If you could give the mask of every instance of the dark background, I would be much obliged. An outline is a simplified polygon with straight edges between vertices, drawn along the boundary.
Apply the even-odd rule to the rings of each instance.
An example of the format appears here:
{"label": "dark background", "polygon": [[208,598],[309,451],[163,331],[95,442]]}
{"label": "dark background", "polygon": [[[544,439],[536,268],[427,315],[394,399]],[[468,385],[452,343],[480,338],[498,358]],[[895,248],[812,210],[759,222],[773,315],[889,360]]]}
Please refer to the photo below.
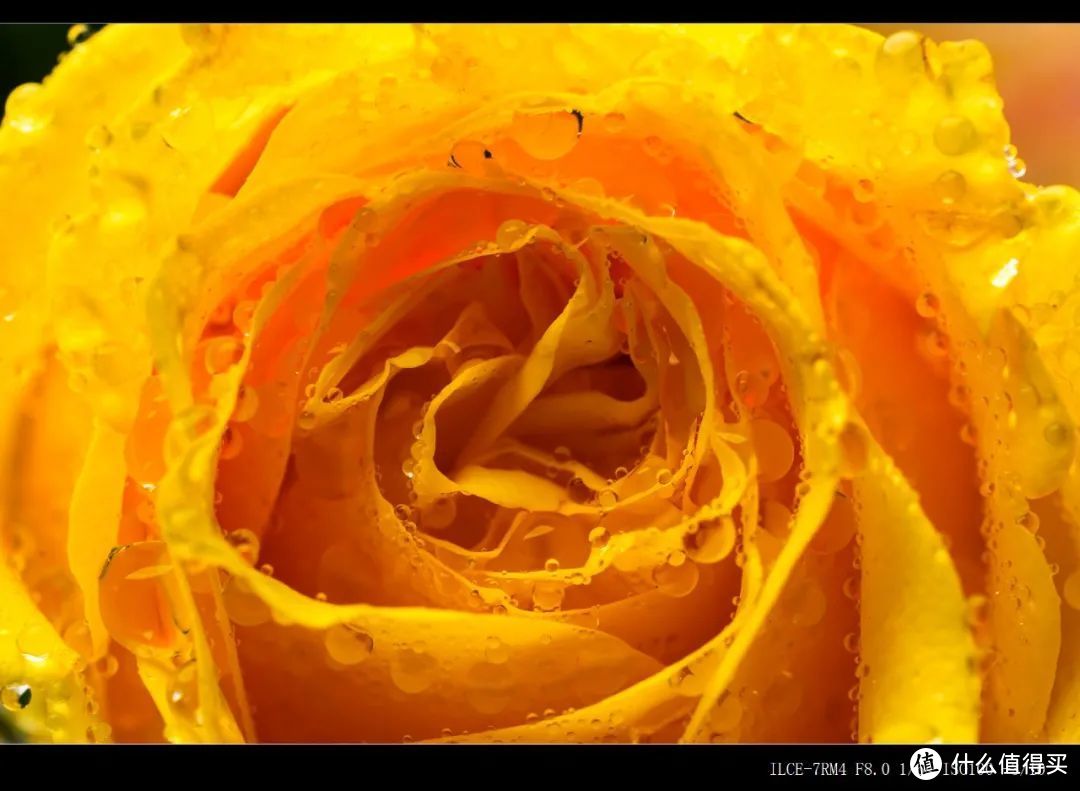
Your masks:
{"label": "dark background", "polygon": [[[23,83],[40,81],[56,66],[59,54],[69,49],[67,34],[74,23],[60,24],[0,24],[0,98],[5,99],[14,88]],[[101,25],[90,25],[90,31],[100,29]]]}

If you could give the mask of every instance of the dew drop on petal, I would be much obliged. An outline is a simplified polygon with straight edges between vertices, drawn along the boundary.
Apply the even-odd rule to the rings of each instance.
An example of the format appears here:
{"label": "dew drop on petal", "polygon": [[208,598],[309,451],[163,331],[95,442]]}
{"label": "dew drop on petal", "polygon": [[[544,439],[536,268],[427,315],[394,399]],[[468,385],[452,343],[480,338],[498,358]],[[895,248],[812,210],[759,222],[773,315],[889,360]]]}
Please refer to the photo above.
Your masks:
{"label": "dew drop on petal", "polygon": [[575,476],[567,483],[567,492],[572,501],[576,503],[583,504],[588,503],[593,497],[593,492],[585,482],[580,478]]}
{"label": "dew drop on petal", "polygon": [[102,151],[110,145],[113,141],[113,134],[106,126],[98,124],[91,127],[88,131],[85,138],[85,142],[87,146],[91,151],[96,152]]}
{"label": "dew drop on petal", "polygon": [[730,693],[723,696],[710,711],[709,724],[713,732],[723,734],[731,731],[738,726],[743,714],[743,705],[736,695]]}
{"label": "dew drop on petal", "polygon": [[240,455],[243,447],[243,439],[239,431],[230,426],[225,429],[223,434],[219,456],[220,460],[229,460],[235,458]]}
{"label": "dew drop on petal", "polygon": [[235,408],[231,419],[236,422],[241,423],[249,421],[254,417],[258,409],[259,400],[258,395],[254,388],[243,384],[238,391]]}
{"label": "dew drop on petal", "polygon": [[780,479],[789,471],[794,460],[794,445],[791,437],[786,430],[777,423],[768,419],[757,419],[751,422],[752,439],[759,464],[759,476],[762,481],[768,482]]}
{"label": "dew drop on petal", "polygon": [[223,373],[240,361],[244,348],[240,342],[231,336],[221,336],[212,339],[207,343],[205,353],[205,365],[208,372],[214,375]]}
{"label": "dew drop on petal", "polygon": [[16,646],[26,660],[35,664],[41,664],[48,658],[49,634],[49,628],[43,624],[27,624],[19,633],[16,640]]}
{"label": "dew drop on petal", "polygon": [[597,526],[590,531],[588,535],[588,540],[591,546],[598,548],[606,546],[610,539],[610,535],[606,528],[601,526]]}
{"label": "dew drop on petal", "polygon": [[10,711],[20,711],[30,704],[32,697],[32,691],[30,685],[15,683],[4,686],[0,692],[0,703],[6,709]]}
{"label": "dew drop on petal", "polygon": [[916,312],[921,316],[925,318],[932,318],[936,316],[940,309],[940,302],[936,294],[928,291],[921,293],[916,302]]}
{"label": "dew drop on petal", "polygon": [[84,39],[89,31],[88,25],[80,23],[71,26],[68,30],[66,35],[66,39],[69,46],[74,46]]}
{"label": "dew drop on petal", "polygon": [[533,604],[536,609],[542,611],[552,611],[560,608],[564,599],[565,589],[561,583],[557,582],[538,582],[534,585],[533,592]]}
{"label": "dew drop on petal", "polygon": [[338,663],[345,665],[358,664],[370,656],[374,648],[374,640],[367,632],[348,624],[340,624],[329,628],[326,632],[324,639],[324,645],[329,656]]}
{"label": "dew drop on petal", "polygon": [[1069,440],[1072,433],[1068,425],[1058,422],[1052,422],[1047,425],[1044,430],[1043,435],[1046,442],[1052,446],[1057,447],[1065,445]]}
{"label": "dew drop on petal", "polygon": [[166,689],[166,698],[171,708],[184,715],[193,716],[198,708],[198,681],[195,663],[191,662],[178,670],[174,677],[169,680]]}
{"label": "dew drop on petal", "polygon": [[699,577],[699,569],[694,562],[686,561],[676,565],[666,563],[653,570],[653,581],[661,592],[669,596],[680,598],[690,594],[696,587]]}
{"label": "dew drop on petal", "polygon": [[391,678],[396,686],[402,691],[408,694],[415,694],[425,691],[435,682],[438,668],[437,660],[425,651],[411,647],[406,646],[398,648],[393,657],[390,667]]}
{"label": "dew drop on petal", "polygon": [[198,102],[186,107],[178,107],[171,111],[161,128],[161,135],[168,146],[179,151],[192,152],[204,149],[210,142],[214,133],[214,119],[209,105]]}
{"label": "dew drop on petal", "polygon": [[509,248],[519,241],[524,234],[528,231],[528,225],[523,221],[511,219],[502,223],[496,232],[495,241],[500,247]]}
{"label": "dew drop on petal", "polygon": [[964,154],[972,150],[977,145],[979,137],[974,124],[967,118],[960,116],[948,116],[940,120],[934,129],[933,138],[935,145],[941,153],[947,156],[956,156]]}
{"label": "dew drop on petal", "polygon": [[485,658],[490,662],[496,664],[506,663],[510,657],[510,653],[508,648],[499,637],[493,635],[486,638],[485,643]]}
{"label": "dew drop on petal", "polygon": [[695,532],[685,534],[683,542],[687,554],[694,562],[708,564],[717,562],[728,556],[734,547],[736,538],[735,524],[730,516],[707,519],[699,522]]}
{"label": "dew drop on petal", "polygon": [[614,507],[618,502],[618,496],[614,490],[610,489],[602,489],[597,495],[597,504],[604,509],[609,509]]}
{"label": "dew drop on petal", "polygon": [[245,528],[239,528],[228,532],[225,536],[226,540],[241,556],[248,565],[254,566],[257,561],[260,550],[260,539],[254,532]]}
{"label": "dew drop on petal", "polygon": [[232,314],[232,320],[235,327],[243,333],[248,333],[251,329],[257,305],[254,301],[246,300],[237,303]]}
{"label": "dew drop on petal", "polygon": [[1074,609],[1080,610],[1080,568],[1072,572],[1064,582],[1062,592],[1065,602]]}
{"label": "dew drop on petal", "polygon": [[3,116],[3,124],[25,134],[31,134],[45,127],[48,119],[38,106],[41,99],[41,93],[42,85],[38,83],[25,83],[15,88],[9,95],[6,101]]}
{"label": "dew drop on petal", "polygon": [[514,140],[532,157],[543,160],[553,160],[561,158],[570,152],[576,144],[579,136],[579,118],[570,111],[561,110],[553,112],[516,112],[510,127],[510,133]]}
{"label": "dew drop on petal", "polygon": [[943,204],[950,205],[955,203],[963,197],[967,189],[966,179],[962,174],[954,170],[950,170],[941,174],[934,182],[934,189],[939,199]]}

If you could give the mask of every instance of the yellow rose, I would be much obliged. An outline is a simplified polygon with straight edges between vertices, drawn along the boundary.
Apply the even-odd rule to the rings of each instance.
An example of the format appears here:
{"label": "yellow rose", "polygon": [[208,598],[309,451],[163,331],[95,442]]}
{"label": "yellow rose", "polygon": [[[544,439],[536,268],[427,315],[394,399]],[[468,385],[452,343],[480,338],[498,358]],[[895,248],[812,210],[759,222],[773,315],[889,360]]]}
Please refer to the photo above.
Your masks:
{"label": "yellow rose", "polygon": [[65,741],[1007,741],[1080,739],[1080,481],[1074,433],[1080,406],[1080,200],[1073,189],[1023,184],[984,46],[835,26],[229,26],[111,26],[72,51],[42,86],[23,86],[9,97],[0,138],[0,518],[6,562],[0,566],[0,676],[5,714],[24,739]]}

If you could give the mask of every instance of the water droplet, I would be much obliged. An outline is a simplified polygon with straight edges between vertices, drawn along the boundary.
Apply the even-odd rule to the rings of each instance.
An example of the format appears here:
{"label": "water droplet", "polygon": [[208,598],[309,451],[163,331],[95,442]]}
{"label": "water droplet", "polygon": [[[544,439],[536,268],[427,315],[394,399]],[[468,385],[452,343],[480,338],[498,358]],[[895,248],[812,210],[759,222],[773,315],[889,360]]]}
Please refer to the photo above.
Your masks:
{"label": "water droplet", "polygon": [[788,432],[776,422],[766,419],[756,419],[751,422],[752,439],[759,464],[759,478],[764,482],[779,480],[789,471],[794,460],[794,444]]}
{"label": "water droplet", "polygon": [[195,715],[198,708],[198,674],[195,662],[189,662],[177,671],[167,684],[166,697],[171,707],[176,711],[188,717]]}
{"label": "water droplet", "polygon": [[921,316],[925,318],[931,318],[936,317],[940,309],[940,301],[936,294],[928,291],[922,293],[916,301],[916,312]]}
{"label": "water droplet", "polygon": [[565,588],[560,582],[538,582],[534,585],[532,594],[533,604],[536,609],[542,611],[552,611],[560,608],[565,594]]}
{"label": "water droplet", "polygon": [[260,539],[254,532],[245,528],[228,531],[225,535],[226,540],[241,556],[245,563],[251,566],[255,566],[260,550]]}
{"label": "water droplet", "polygon": [[618,502],[618,495],[613,489],[602,489],[597,495],[597,503],[601,509],[610,509],[616,506]]}
{"label": "water droplet", "polygon": [[690,558],[697,563],[709,564],[717,562],[728,556],[735,546],[736,531],[733,519],[728,516],[708,519],[698,523],[696,532],[686,533],[683,540],[685,550]]}
{"label": "water droplet", "polygon": [[626,128],[627,120],[624,114],[616,112],[612,112],[604,115],[601,120],[602,127],[607,133],[616,134],[622,131]]}
{"label": "water droplet", "polygon": [[951,170],[943,173],[934,181],[934,190],[943,204],[952,205],[963,197],[967,188],[966,178],[957,171]]}
{"label": "water droplet", "polygon": [[304,410],[300,412],[297,421],[297,425],[304,430],[311,430],[317,425],[317,416],[312,410]]}
{"label": "water droplet", "polygon": [[105,125],[94,125],[88,131],[85,138],[85,142],[88,148],[94,152],[98,152],[108,147],[113,142],[113,134]]}
{"label": "water droplet", "polygon": [[93,652],[92,647],[92,641],[88,624],[85,620],[79,620],[69,625],[63,632],[63,640],[84,658],[89,658]]}
{"label": "water droplet", "polygon": [[560,567],[560,564],[558,560],[554,558],[550,558],[545,561],[544,567],[547,572],[553,573],[558,571]]}
{"label": "water droplet", "polygon": [[258,405],[259,401],[257,392],[250,386],[242,385],[238,390],[235,408],[231,419],[236,422],[241,423],[249,421],[254,417],[258,409]]}
{"label": "water droplet", "polygon": [[519,145],[532,157],[543,160],[553,160],[561,158],[570,152],[577,143],[580,132],[579,117],[570,111],[562,110],[553,112],[515,112],[510,128],[510,134]]}
{"label": "water droplet", "polygon": [[857,600],[859,592],[859,579],[855,576],[847,577],[842,586],[842,592],[848,599]]}
{"label": "water droplet", "polygon": [[199,55],[209,55],[216,51],[221,46],[226,30],[224,25],[219,23],[185,23],[180,26],[181,37],[186,45]]}
{"label": "water droplet", "polygon": [[1044,429],[1043,435],[1048,444],[1055,447],[1060,447],[1066,444],[1070,440],[1072,432],[1069,426],[1060,422],[1051,422]]}
{"label": "water droplet", "polygon": [[1068,605],[1074,609],[1080,610],[1080,568],[1072,572],[1064,582],[1062,594],[1064,599]]}
{"label": "water droplet", "polygon": [[666,486],[671,483],[673,476],[671,470],[664,468],[660,468],[656,474],[656,482],[658,486]]}
{"label": "water droplet", "polygon": [[25,83],[15,88],[9,95],[5,104],[3,123],[25,134],[30,134],[44,128],[48,120],[46,115],[38,105],[42,99],[41,92],[42,86],[38,83]]}
{"label": "water droplet", "polygon": [[576,503],[582,504],[589,503],[593,496],[593,492],[581,478],[575,476],[571,478],[567,485],[567,492],[572,501]]}
{"label": "water droplet", "polygon": [[670,148],[663,139],[655,135],[651,135],[644,138],[643,145],[646,154],[664,164],[670,161],[672,156],[672,152]]}
{"label": "water droplet", "polygon": [[666,560],[667,564],[674,567],[678,567],[683,565],[687,560],[687,554],[681,550],[675,550],[669,554]]}
{"label": "water droplet", "polygon": [[559,446],[554,449],[553,454],[556,461],[560,463],[565,463],[571,459],[571,451],[566,446]]}
{"label": "water droplet", "polygon": [[115,655],[109,653],[96,662],[95,666],[102,678],[107,679],[111,678],[116,675],[119,670],[119,661]]}
{"label": "water droplet", "polygon": [[230,336],[220,336],[212,339],[207,343],[205,351],[205,365],[208,372],[213,375],[221,374],[240,361],[245,348],[241,342]]}
{"label": "water droplet", "polygon": [[508,662],[510,657],[510,653],[508,647],[496,636],[493,635],[486,638],[485,643],[485,656],[488,661],[495,664],[500,664]]}
{"label": "water droplet", "polygon": [[965,616],[968,625],[974,629],[986,623],[988,618],[988,600],[985,596],[977,595],[973,595],[967,599]]}
{"label": "water droplet", "polygon": [[250,332],[257,306],[256,302],[248,300],[237,302],[232,314],[232,322],[236,328],[246,335]]}
{"label": "water droplet", "polygon": [[720,698],[710,712],[709,719],[709,725],[713,732],[721,734],[727,734],[737,727],[743,715],[743,706],[736,695],[728,693]]}
{"label": "water droplet", "polygon": [[5,686],[0,692],[0,704],[9,711],[20,711],[30,704],[32,697],[32,691],[29,685],[16,683]]}
{"label": "water droplet", "polygon": [[48,649],[50,644],[50,629],[46,624],[27,624],[20,632],[16,641],[16,646],[26,660],[36,664],[44,663],[49,655]]}
{"label": "water droplet", "polygon": [[681,598],[691,593],[696,587],[700,573],[695,562],[683,562],[678,565],[673,565],[666,563],[653,570],[653,581],[661,592],[672,597]]}
{"label": "water droplet", "polygon": [[74,25],[69,28],[66,35],[66,39],[69,46],[74,46],[84,40],[88,37],[89,29],[88,25],[79,23]]}
{"label": "water droplet", "polygon": [[967,118],[960,116],[949,116],[940,120],[934,130],[933,137],[934,142],[939,151],[947,156],[957,156],[971,151],[978,142],[979,136],[974,124]]}
{"label": "water droplet", "polygon": [[914,31],[900,31],[889,36],[882,42],[880,54],[880,64],[896,70],[922,73],[923,69],[922,58],[922,36]]}
{"label": "water droplet", "polygon": [[339,624],[328,629],[325,634],[324,641],[325,648],[329,656],[338,663],[345,665],[352,665],[360,663],[370,656],[374,648],[374,641],[370,634],[349,624]]}
{"label": "water droplet", "polygon": [[1029,511],[1017,518],[1017,523],[1033,534],[1038,532],[1040,524],[1039,516],[1034,511]]}
{"label": "water droplet", "polygon": [[417,694],[429,688],[435,681],[438,664],[436,659],[424,651],[408,647],[401,647],[395,653],[390,667],[391,677],[395,685],[402,691],[408,694]]}
{"label": "water droplet", "polygon": [[487,170],[488,160],[492,159],[492,153],[483,143],[473,140],[464,140],[453,144],[448,162],[449,167],[459,168],[468,173],[475,175],[484,174]]}
{"label": "water droplet", "polygon": [[588,535],[588,540],[591,546],[598,548],[605,547],[610,539],[610,533],[602,526],[597,526],[590,531]]}
{"label": "water droplet", "polygon": [[[223,433],[219,455],[219,459],[224,460],[229,460],[235,458],[240,455],[243,447],[243,439],[239,431],[231,426],[228,426]],[[221,500],[215,500],[216,504]]]}
{"label": "water droplet", "polygon": [[873,181],[869,179],[860,179],[852,186],[852,194],[855,200],[863,203],[871,201],[874,196],[875,187]]}
{"label": "water droplet", "polygon": [[168,146],[179,151],[192,152],[204,149],[210,142],[214,134],[214,120],[209,104],[198,102],[186,107],[179,107],[172,110],[161,128],[161,135]]}

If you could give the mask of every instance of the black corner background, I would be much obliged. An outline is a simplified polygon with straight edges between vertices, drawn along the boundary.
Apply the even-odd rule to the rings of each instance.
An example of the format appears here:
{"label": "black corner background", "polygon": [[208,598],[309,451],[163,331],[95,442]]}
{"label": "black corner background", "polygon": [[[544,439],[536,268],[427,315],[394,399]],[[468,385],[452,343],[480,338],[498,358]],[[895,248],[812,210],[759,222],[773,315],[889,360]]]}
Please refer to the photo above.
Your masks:
{"label": "black corner background", "polygon": [[[18,85],[28,82],[39,82],[53,70],[61,54],[69,49],[68,32],[74,23],[22,24],[2,23],[0,27],[0,108],[7,95]],[[90,25],[86,35],[102,27],[101,25]]]}

